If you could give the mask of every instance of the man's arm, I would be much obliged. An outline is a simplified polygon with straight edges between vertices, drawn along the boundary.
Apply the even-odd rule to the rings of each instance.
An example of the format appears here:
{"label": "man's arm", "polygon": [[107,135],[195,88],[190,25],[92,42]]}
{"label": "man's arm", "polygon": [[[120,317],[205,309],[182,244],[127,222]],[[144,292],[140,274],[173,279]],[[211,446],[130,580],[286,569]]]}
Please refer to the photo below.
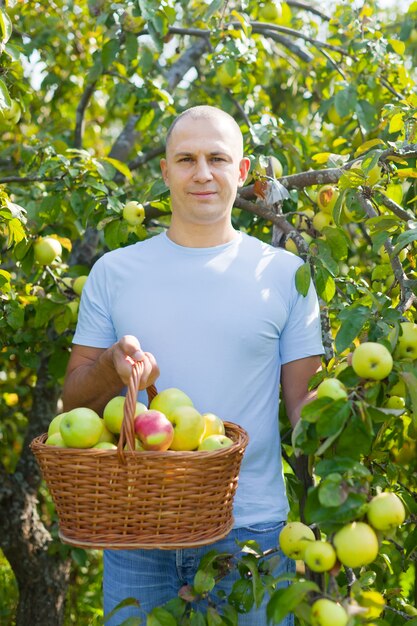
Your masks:
{"label": "man's arm", "polygon": [[308,391],[308,383],[312,376],[321,369],[321,356],[311,356],[289,362],[282,366],[281,375],[281,383],[283,399],[286,407],[287,414],[293,428],[300,418],[300,413],[302,408],[306,403],[315,398],[316,391]]}
{"label": "man's arm", "polygon": [[73,345],[64,383],[63,398],[63,404],[64,412],[76,407],[84,406],[95,410],[100,414],[109,400],[120,393],[129,380],[132,367],[126,357],[143,362],[144,368],[141,380],[140,389],[144,389],[155,381],[159,375],[159,369],[153,354],[142,351],[138,340],[132,336],[125,336],[107,349],[96,348],[78,345]]}

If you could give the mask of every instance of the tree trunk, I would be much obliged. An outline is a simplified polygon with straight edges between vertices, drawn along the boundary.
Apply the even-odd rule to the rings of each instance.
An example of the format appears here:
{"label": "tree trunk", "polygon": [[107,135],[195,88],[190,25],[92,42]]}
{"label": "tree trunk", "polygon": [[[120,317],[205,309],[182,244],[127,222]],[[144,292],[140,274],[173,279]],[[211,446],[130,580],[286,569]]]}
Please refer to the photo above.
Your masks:
{"label": "tree trunk", "polygon": [[52,384],[48,374],[48,357],[42,358],[37,375],[37,382],[34,390],[32,407],[29,417],[29,424],[21,456],[14,474],[7,473],[4,467],[0,467],[0,545],[13,570],[19,589],[19,601],[16,618],[16,626],[59,626],[63,623],[64,613],[64,604],[69,581],[71,560],[58,551],[51,553],[49,549],[53,541],[51,535],[39,517],[37,495],[41,480],[40,470],[29,446],[30,441],[36,436],[46,431],[49,423],[56,412],[60,388],[56,385]]}

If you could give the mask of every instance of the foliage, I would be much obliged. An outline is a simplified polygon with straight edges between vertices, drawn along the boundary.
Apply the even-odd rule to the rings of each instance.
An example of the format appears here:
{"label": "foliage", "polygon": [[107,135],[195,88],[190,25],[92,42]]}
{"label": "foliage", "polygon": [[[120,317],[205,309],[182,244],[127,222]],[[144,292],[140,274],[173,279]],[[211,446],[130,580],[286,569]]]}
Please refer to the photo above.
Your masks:
{"label": "foliage", "polygon": [[[323,377],[337,377],[347,386],[348,401],[317,400],[307,406],[291,441],[284,439],[288,486],[294,519],[305,513],[305,520],[329,537],[343,524],[365,516],[368,499],[379,490],[395,490],[407,505],[407,520],[393,537],[383,537],[377,561],[358,572],[355,584],[344,569],[320,580],[321,592],[341,599],[353,594],[357,586],[380,589],[389,607],[375,623],[397,625],[407,620],[416,601],[416,475],[417,381],[414,363],[399,358],[396,349],[403,321],[417,322],[416,211],[417,104],[415,66],[417,55],[416,2],[390,20],[374,1],[357,8],[353,2],[340,1],[325,13],[318,8],[290,1],[278,3],[273,22],[264,21],[264,4],[257,1],[149,0],[58,0],[45,4],[8,0],[0,10],[2,72],[0,76],[0,309],[1,372],[0,377],[0,476],[12,476],[25,454],[28,429],[42,433],[52,415],[37,416],[35,397],[45,366],[49,386],[61,387],[75,326],[79,296],[73,289],[73,278],[86,274],[101,253],[159,233],[169,222],[169,199],[159,176],[159,158],[163,153],[166,130],[177,113],[194,104],[209,103],[223,107],[237,119],[244,133],[246,151],[253,159],[275,155],[284,167],[280,181],[255,176],[237,196],[233,218],[236,227],[299,253],[305,262],[296,279],[301,294],[313,279],[321,301],[325,354]],[[289,591],[276,591],[263,571],[260,576],[272,593],[269,613],[275,621],[282,616],[282,606],[295,611],[300,624],[309,624],[309,607],[318,587],[302,572]],[[351,367],[348,355],[363,341],[382,342],[394,355],[394,369],[383,381],[360,380]],[[99,566],[93,554],[73,569],[82,599],[76,611],[92,596],[97,609]],[[304,513],[298,509],[300,485],[294,473],[295,454],[308,454],[312,479]],[[36,261],[34,243],[47,235],[59,240],[63,251],[47,266]],[[146,211],[145,224],[132,228],[121,216],[126,200],[142,201]],[[235,624],[232,598],[221,622],[214,602],[206,617],[189,617],[191,624]],[[167,615],[185,611],[190,599],[180,598],[150,616],[148,624],[171,624]],[[45,528],[54,529],[54,510],[41,487],[39,508]],[[204,565],[191,593],[206,597],[211,565]],[[320,189],[330,183],[338,196],[331,210],[320,208]],[[68,609],[67,623],[85,623],[89,617]],[[403,398],[400,408],[392,408],[391,396]]]}

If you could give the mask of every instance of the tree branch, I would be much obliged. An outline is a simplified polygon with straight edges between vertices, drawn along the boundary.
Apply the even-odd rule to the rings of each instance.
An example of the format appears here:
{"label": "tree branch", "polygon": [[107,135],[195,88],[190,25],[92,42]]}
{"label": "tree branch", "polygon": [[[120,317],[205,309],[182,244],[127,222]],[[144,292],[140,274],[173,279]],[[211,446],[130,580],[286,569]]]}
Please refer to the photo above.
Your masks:
{"label": "tree branch", "polygon": [[86,109],[90,101],[96,85],[98,81],[94,81],[94,82],[87,84],[76,110],[76,123],[74,133],[74,147],[78,149],[82,147],[82,141],[84,121],[84,117]]}

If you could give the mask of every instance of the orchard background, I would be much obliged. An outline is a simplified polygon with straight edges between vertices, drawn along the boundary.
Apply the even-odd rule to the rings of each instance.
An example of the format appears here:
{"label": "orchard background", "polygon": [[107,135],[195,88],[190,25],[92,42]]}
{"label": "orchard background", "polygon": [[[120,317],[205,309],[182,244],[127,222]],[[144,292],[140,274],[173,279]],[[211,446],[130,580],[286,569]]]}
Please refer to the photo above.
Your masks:
{"label": "orchard background", "polygon": [[[417,380],[414,361],[397,357],[396,346],[402,321],[416,322],[417,158],[417,1],[383,10],[376,1],[352,2],[339,0],[324,10],[318,3],[220,0],[53,0],[49,2],[0,1],[0,243],[1,247],[0,298],[0,623],[22,625],[101,624],[101,554],[65,547],[57,538],[57,517],[28,445],[60,410],[60,393],[76,320],[79,295],[72,289],[74,277],[85,275],[102,252],[142,240],[166,228],[171,208],[159,171],[165,134],[176,113],[202,102],[222,107],[234,116],[244,132],[247,155],[267,167],[268,179],[256,176],[238,194],[233,215],[235,227],[296,252],[305,260],[296,282],[302,292],[313,277],[320,298],[325,354],[323,377],[339,376],[349,390],[349,400],[322,400],[307,409],[292,439],[284,411],[280,417],[292,520],[302,519],[329,538],[341,525],[364,517],[369,498],[379,490],[394,490],[407,506],[406,522],[392,535],[380,537],[379,555],[372,564],[354,571],[347,568],[314,577],[299,564],[297,579],[289,591],[271,591],[269,614],[273,624],[288,610],[295,610],[298,624],[309,624],[311,599],[323,594],[351,606],[350,624],[362,624],[367,618],[353,610],[360,590],[377,590],[385,596],[386,609],[370,621],[379,625],[417,624],[416,530],[417,424]],[[188,598],[205,595],[214,583],[213,563],[203,563],[198,583],[181,599],[143,619],[148,624],[236,625],[238,612],[258,601],[271,582],[254,552],[238,565],[243,579],[231,598],[218,602],[212,589],[210,609],[189,612]],[[383,343],[394,355],[394,369],[385,380],[372,382],[358,378],[346,361],[356,344],[367,340]],[[39,237],[51,236],[59,241],[63,251],[48,266],[37,263],[33,247]],[[121,215],[128,200],[144,203],[145,221],[132,228]],[[333,208],[317,206],[319,189],[330,183]],[[273,171],[268,158],[275,155],[282,167]]]}

